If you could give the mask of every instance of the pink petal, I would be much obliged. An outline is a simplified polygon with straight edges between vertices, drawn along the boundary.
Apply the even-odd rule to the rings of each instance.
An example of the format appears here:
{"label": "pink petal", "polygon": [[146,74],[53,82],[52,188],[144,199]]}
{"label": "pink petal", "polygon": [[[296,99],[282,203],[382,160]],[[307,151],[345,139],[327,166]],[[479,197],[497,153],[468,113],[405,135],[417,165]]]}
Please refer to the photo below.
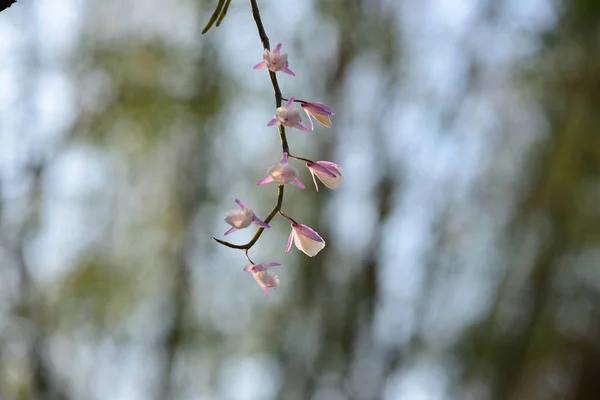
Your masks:
{"label": "pink petal", "polygon": [[296,76],[294,72],[288,68],[288,64],[286,61],[286,64],[282,67],[281,71],[287,74],[292,76]]}
{"label": "pink petal", "polygon": [[261,185],[269,183],[274,181],[273,177],[271,175],[267,175],[267,176],[256,183],[257,185]]}
{"label": "pink petal", "polygon": [[309,131],[302,123],[298,122],[295,126],[295,128],[305,131]]}
{"label": "pink petal", "polygon": [[294,101],[295,99],[294,97],[290,97],[288,101],[287,102],[284,107],[289,110],[292,110]]}
{"label": "pink petal", "polygon": [[318,192],[319,190],[315,176],[315,173],[311,170],[310,170],[314,184],[315,184],[316,191]]}
{"label": "pink petal", "polygon": [[273,118],[273,119],[268,122],[267,126],[272,126],[276,124],[277,124],[278,121],[276,117]]}
{"label": "pink petal", "polygon": [[341,176],[341,166],[332,162],[328,161],[319,161],[315,162],[317,163],[324,166],[336,174]]}
{"label": "pink petal", "polygon": [[271,263],[262,263],[264,266],[269,267],[277,266],[281,266],[281,264],[279,263],[273,262],[269,262]]}
{"label": "pink petal", "polygon": [[251,272],[255,280],[265,294],[269,294],[267,288],[271,288],[276,289],[278,285],[278,278],[274,276],[267,272],[268,267],[277,266],[282,265],[278,263],[261,263],[259,264],[250,264],[243,268],[245,272]]}
{"label": "pink petal", "polygon": [[270,226],[268,224],[261,220],[255,215],[253,215],[253,217],[252,221],[257,225],[264,228],[270,228]]}
{"label": "pink petal", "polygon": [[314,125],[312,120],[311,115],[307,109],[303,107],[305,106],[302,104],[301,106],[303,110],[304,110],[308,117],[309,123],[310,121],[311,131],[314,131]]}
{"label": "pink petal", "polygon": [[300,235],[305,236],[312,240],[320,242],[323,242],[323,240],[318,234],[318,233],[311,228],[306,225],[302,224],[296,224],[292,223],[292,228]]}
{"label": "pink petal", "polygon": [[316,102],[314,104],[323,109],[324,112],[330,115],[335,115],[335,114],[330,107],[325,104]]}
{"label": "pink petal", "polygon": [[234,201],[239,205],[241,209],[245,209],[248,208],[243,202],[237,199]]}
{"label": "pink petal", "polygon": [[330,118],[330,115],[334,115],[331,109],[326,105],[322,103],[314,102],[302,103],[301,106],[308,116],[312,123],[313,118],[321,124],[326,127],[330,127],[332,126]]}
{"label": "pink petal", "polygon": [[224,235],[227,235],[237,230],[237,228],[233,227],[231,228],[227,231],[226,231]]}
{"label": "pink petal", "polygon": [[[343,178],[341,171],[341,167],[334,163],[327,161],[319,161],[309,166],[307,162],[307,166],[313,175],[313,180],[315,180],[315,175],[324,185],[330,189],[335,190],[339,187]],[[324,173],[323,167],[328,171],[328,173]]]}
{"label": "pink petal", "polygon": [[324,184],[331,189],[330,185],[335,186],[336,189],[340,184],[335,185],[335,180],[340,178],[342,174],[336,175],[333,171],[340,173],[335,167],[328,168],[322,165],[323,162],[309,163],[307,161],[306,165],[311,173],[314,184],[317,192],[319,191],[316,176],[322,181],[325,179],[329,181]]}
{"label": "pink petal", "polygon": [[282,158],[281,159],[280,164],[285,166],[286,165],[288,164],[288,154],[287,152],[283,152],[282,154]]}
{"label": "pink petal", "polygon": [[267,67],[267,65],[266,60],[264,60],[254,66],[253,69],[257,70],[259,69],[263,69]]}
{"label": "pink petal", "polygon": [[298,178],[296,178],[290,182],[292,184],[302,189],[305,189],[305,187]]}
{"label": "pink petal", "polygon": [[301,104],[301,107],[305,108],[305,109],[311,111],[309,112],[316,113],[330,115],[335,115],[330,107],[323,103],[315,102],[310,102],[305,104]]}
{"label": "pink petal", "polygon": [[336,177],[336,174],[321,164],[321,162],[317,162],[315,163],[306,163],[306,165],[311,172],[317,172],[328,175],[332,177]]}
{"label": "pink petal", "polygon": [[[295,234],[295,233],[294,229],[292,229],[288,237],[287,245],[286,246],[285,253],[288,253],[291,247],[293,238]],[[292,227],[293,228],[293,224]]]}
{"label": "pink petal", "polygon": [[261,272],[266,271],[266,269],[268,268],[264,267],[264,263],[260,263],[258,264],[254,264],[253,272]]}
{"label": "pink petal", "polygon": [[279,54],[282,46],[282,43],[278,43],[272,51],[274,53]]}

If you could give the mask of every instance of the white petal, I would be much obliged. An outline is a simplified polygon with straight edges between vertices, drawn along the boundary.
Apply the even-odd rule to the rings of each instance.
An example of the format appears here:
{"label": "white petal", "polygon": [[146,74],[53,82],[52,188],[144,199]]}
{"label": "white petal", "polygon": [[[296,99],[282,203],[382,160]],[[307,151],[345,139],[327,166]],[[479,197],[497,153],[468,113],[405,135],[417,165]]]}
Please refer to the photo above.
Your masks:
{"label": "white petal", "polygon": [[272,275],[268,272],[264,271],[260,272],[256,271],[253,274],[256,281],[259,285],[265,294],[268,294],[267,288],[271,288],[276,289],[279,283],[279,280],[277,276]]}
{"label": "white petal", "polygon": [[315,256],[318,253],[325,247],[325,241],[319,242],[312,239],[306,236],[299,234],[294,230],[294,243],[298,249],[306,254],[311,257]]}
{"label": "white petal", "polygon": [[340,176],[332,177],[328,175],[324,174],[316,173],[317,176],[326,187],[333,190],[337,189],[340,185],[342,180],[343,179],[341,175]]}

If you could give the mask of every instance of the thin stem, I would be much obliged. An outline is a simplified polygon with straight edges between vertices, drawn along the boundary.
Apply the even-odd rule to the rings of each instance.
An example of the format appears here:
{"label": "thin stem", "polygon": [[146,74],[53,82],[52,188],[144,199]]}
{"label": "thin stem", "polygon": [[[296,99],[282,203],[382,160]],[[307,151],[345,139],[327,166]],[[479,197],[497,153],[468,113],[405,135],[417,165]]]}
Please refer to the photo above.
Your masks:
{"label": "thin stem", "polygon": [[288,153],[288,157],[291,158],[295,158],[293,159],[301,160],[312,164],[316,163],[314,161],[301,157],[295,156]]}
{"label": "thin stem", "polygon": [[286,218],[295,224],[299,224],[296,221],[284,213],[280,210],[279,209],[279,214]]}
{"label": "thin stem", "polygon": [[[270,51],[270,42],[264,28],[256,0],[249,0],[250,5],[253,17],[256,24],[259,35],[263,48]],[[274,92],[276,108],[281,107],[282,103],[282,96],[275,72],[269,70],[269,75]],[[289,147],[286,136],[284,126],[279,125],[278,129],[283,152],[289,152]]]}
{"label": "thin stem", "polygon": [[[295,102],[303,104],[308,104],[309,102],[302,100],[298,99],[294,99],[294,103]],[[282,96],[282,100],[287,101],[290,99],[283,97]]]}
{"label": "thin stem", "polygon": [[246,259],[247,259],[250,264],[255,264],[250,258],[248,254],[248,249],[245,249],[244,251]]}
{"label": "thin stem", "polygon": [[[263,48],[270,51],[270,42],[263,25],[258,6],[256,0],[249,0],[250,5],[253,17],[256,24],[259,35]],[[269,75],[274,92],[276,108],[281,107],[282,103],[282,96],[275,72],[269,70]],[[289,147],[286,136],[284,127],[280,125],[278,128],[283,152],[289,152]]]}
{"label": "thin stem", "polygon": [[264,49],[270,50],[270,44],[268,36],[266,34],[260,15],[259,9],[256,0],[249,0],[252,13],[255,22],[257,26],[258,33]]}
{"label": "thin stem", "polygon": [[286,136],[285,132],[285,128],[281,125],[279,125],[278,128],[280,139],[282,147],[282,152],[285,152],[289,154],[289,147]]}

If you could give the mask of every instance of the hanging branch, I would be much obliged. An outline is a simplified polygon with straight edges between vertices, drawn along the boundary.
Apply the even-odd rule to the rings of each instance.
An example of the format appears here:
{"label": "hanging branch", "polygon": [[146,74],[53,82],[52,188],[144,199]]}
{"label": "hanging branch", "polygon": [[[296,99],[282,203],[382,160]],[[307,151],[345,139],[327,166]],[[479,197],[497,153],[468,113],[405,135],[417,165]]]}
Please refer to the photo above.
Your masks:
{"label": "hanging branch", "polygon": [[[269,38],[266,33],[256,0],[248,0],[263,49],[263,59],[253,69],[267,69],[274,95],[276,109],[275,116],[266,126],[277,126],[281,147],[282,155],[280,163],[269,167],[266,176],[256,183],[260,185],[274,182],[278,185],[277,202],[264,220],[259,219],[250,208],[240,200],[235,200],[240,209],[229,212],[225,220],[231,227],[225,235],[253,224],[258,225],[258,229],[250,241],[244,244],[236,244],[213,237],[216,242],[227,247],[243,251],[249,263],[244,270],[252,273],[262,289],[266,294],[268,288],[276,288],[278,283],[277,277],[269,274],[267,269],[281,264],[270,262],[255,264],[247,253],[257,242],[273,218],[278,214],[290,221],[291,230],[285,252],[290,250],[293,242],[300,251],[312,257],[325,247],[325,241],[311,228],[298,222],[283,212],[284,185],[289,183],[302,189],[306,188],[298,178],[298,171],[293,167],[288,165],[289,158],[306,162],[306,166],[312,175],[315,186],[318,192],[317,178],[330,189],[336,189],[342,181],[341,169],[338,165],[328,161],[313,161],[306,158],[291,155],[286,135],[286,127],[309,131],[301,122],[300,110],[293,108],[296,101],[306,113],[310,122],[311,130],[314,130],[313,119],[327,127],[331,127],[330,116],[334,114],[329,107],[322,103],[297,100],[293,97],[287,98],[285,106],[276,73],[279,71],[295,77],[295,73],[288,68],[287,53],[281,53],[281,42],[271,50]],[[221,0],[203,32],[204,33],[216,22],[217,27],[223,19],[230,4],[230,0]]]}

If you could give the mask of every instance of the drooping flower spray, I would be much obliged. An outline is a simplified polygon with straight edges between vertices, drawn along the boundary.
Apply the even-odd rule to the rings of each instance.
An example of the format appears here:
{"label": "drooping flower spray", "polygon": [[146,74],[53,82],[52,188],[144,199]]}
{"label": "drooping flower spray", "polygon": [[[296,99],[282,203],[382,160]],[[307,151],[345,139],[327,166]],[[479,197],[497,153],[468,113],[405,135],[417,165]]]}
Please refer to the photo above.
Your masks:
{"label": "drooping flower spray", "polygon": [[[266,176],[257,182],[257,186],[275,182],[278,188],[276,204],[268,215],[262,220],[256,216],[252,210],[239,200],[235,200],[240,208],[227,214],[224,221],[232,227],[224,233],[226,235],[254,224],[259,228],[248,243],[238,245],[213,237],[215,241],[230,248],[242,250],[249,263],[243,270],[251,273],[262,290],[268,294],[267,288],[274,289],[278,286],[279,278],[267,271],[272,267],[282,265],[275,262],[254,263],[247,253],[256,243],[273,218],[278,214],[290,221],[292,230],[289,235],[285,253],[289,251],[293,243],[301,251],[311,257],[317,255],[325,246],[325,241],[318,233],[308,226],[297,222],[282,211],[285,184],[292,184],[301,189],[306,189],[298,177],[298,170],[289,164],[289,158],[305,162],[318,192],[317,179],[330,189],[337,189],[343,179],[340,166],[330,161],[315,161],[290,154],[285,128],[294,128],[304,131],[310,131],[302,122],[301,111],[293,106],[298,103],[307,116],[311,131],[315,130],[313,119],[326,127],[332,127],[331,118],[334,114],[330,107],[322,103],[299,100],[294,97],[283,98],[277,78],[277,71],[292,76],[296,76],[289,67],[288,54],[281,51],[283,46],[280,42],[271,51],[269,39],[265,32],[256,0],[249,0],[250,7],[262,45],[262,60],[254,66],[255,70],[267,70],[275,96],[276,109],[274,116],[267,126],[271,127],[276,126],[281,143],[281,158],[279,163],[268,167]],[[227,13],[231,0],[219,0],[216,9],[202,33],[206,33],[213,25],[219,26]]]}

